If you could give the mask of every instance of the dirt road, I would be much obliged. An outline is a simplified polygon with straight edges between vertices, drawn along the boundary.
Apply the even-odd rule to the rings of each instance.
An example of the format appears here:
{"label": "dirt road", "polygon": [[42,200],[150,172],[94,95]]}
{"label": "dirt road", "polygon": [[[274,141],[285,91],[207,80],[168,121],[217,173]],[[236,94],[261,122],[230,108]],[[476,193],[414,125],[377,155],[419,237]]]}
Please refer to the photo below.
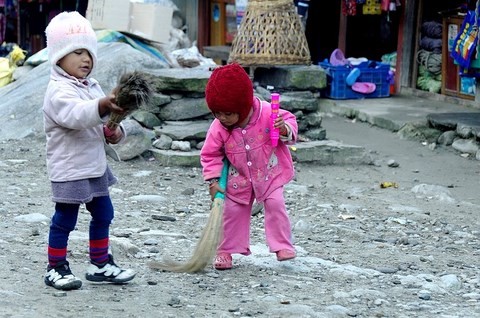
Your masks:
{"label": "dirt road", "polygon": [[[45,167],[44,143],[42,138],[0,143],[1,192],[0,197],[0,261],[0,317],[328,317],[480,317],[480,224],[478,195],[480,166],[478,161],[462,157],[446,148],[432,150],[418,142],[402,140],[392,133],[336,117],[326,117],[323,122],[328,138],[369,149],[376,165],[327,166],[297,165],[297,179],[285,188],[298,256],[295,260],[281,263],[265,248],[262,212],[252,217],[252,256],[235,256],[233,270],[217,271],[210,267],[200,274],[180,274],[151,271],[146,265],[149,260],[165,257],[184,261],[193,250],[207,217],[210,201],[198,169],[163,167],[148,158],[139,158],[125,162],[109,162],[120,181],[110,192],[117,212],[111,233],[112,247],[117,264],[135,269],[138,273],[134,281],[125,285],[92,284],[86,281],[80,290],[63,292],[45,286],[42,279],[46,264],[46,245],[49,222],[53,209]],[[88,263],[88,214],[83,209],[76,230],[72,233],[68,259],[74,273],[83,279]],[[394,182],[398,187],[380,188],[382,182]]]}

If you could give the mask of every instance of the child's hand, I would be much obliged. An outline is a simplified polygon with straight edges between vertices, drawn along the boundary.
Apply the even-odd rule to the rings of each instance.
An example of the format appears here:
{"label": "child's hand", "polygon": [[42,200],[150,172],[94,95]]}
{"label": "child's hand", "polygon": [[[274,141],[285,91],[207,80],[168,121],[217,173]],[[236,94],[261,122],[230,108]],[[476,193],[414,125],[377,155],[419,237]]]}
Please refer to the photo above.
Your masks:
{"label": "child's hand", "polygon": [[104,126],[104,134],[107,142],[111,144],[116,144],[121,140],[123,136],[123,132],[121,128],[118,126],[113,129],[110,129],[106,126]]}
{"label": "child's hand", "polygon": [[282,114],[279,114],[277,118],[275,119],[274,124],[274,128],[278,128],[280,130],[280,134],[283,136],[285,136],[288,134],[288,130],[287,130],[285,122]]}
{"label": "child's hand", "polygon": [[104,97],[100,99],[98,104],[100,116],[104,116],[108,113],[113,112],[121,114],[125,112],[125,110],[117,105],[116,102],[116,97],[113,93],[109,95]]}
{"label": "child's hand", "polygon": [[219,192],[224,193],[224,189],[221,188],[217,180],[209,185],[209,191],[211,198],[212,202],[213,201],[217,192]]}

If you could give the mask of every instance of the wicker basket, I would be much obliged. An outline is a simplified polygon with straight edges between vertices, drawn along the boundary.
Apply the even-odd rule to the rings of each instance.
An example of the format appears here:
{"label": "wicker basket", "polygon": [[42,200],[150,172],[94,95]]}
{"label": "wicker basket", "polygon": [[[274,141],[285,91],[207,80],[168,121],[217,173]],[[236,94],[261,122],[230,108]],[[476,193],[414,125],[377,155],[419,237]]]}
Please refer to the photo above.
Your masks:
{"label": "wicker basket", "polygon": [[293,0],[249,0],[237,34],[233,41],[228,62],[236,62],[244,66],[277,65],[288,65],[297,64],[307,65],[311,64],[310,54],[300,18],[296,12]]}

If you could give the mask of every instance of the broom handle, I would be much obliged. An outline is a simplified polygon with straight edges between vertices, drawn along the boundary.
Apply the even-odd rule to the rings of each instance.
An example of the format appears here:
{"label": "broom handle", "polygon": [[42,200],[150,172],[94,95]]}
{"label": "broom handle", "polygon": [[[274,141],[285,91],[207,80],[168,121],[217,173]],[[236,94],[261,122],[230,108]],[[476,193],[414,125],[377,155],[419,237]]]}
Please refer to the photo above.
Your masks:
{"label": "broom handle", "polygon": [[[219,181],[219,186],[226,191],[226,187],[228,174],[228,170],[229,164],[228,159],[225,158],[224,160],[224,164],[223,166],[221,175]],[[215,198],[225,199],[225,193],[219,192],[217,192],[214,197]]]}

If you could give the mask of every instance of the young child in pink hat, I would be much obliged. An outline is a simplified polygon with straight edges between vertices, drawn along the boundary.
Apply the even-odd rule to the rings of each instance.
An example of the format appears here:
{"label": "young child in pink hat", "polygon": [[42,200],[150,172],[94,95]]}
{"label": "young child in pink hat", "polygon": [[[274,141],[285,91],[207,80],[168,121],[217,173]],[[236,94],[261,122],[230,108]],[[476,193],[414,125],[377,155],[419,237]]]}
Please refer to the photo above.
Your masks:
{"label": "young child in pink hat", "polygon": [[[206,139],[201,151],[201,161],[204,179],[209,183],[209,190],[212,200],[217,191],[225,192],[223,223],[223,236],[213,264],[216,269],[223,270],[232,268],[232,254],[236,253],[244,255],[250,255],[250,227],[251,211],[254,200],[264,203],[265,217],[265,236],[270,252],[275,253],[277,260],[282,261],[295,258],[296,254],[292,241],[291,224],[286,209],[283,193],[284,185],[293,179],[294,175],[293,161],[287,145],[295,143],[298,130],[295,115],[281,108],[274,127],[280,129],[280,139],[276,147],[272,146],[270,138],[270,104],[254,97],[252,82],[243,68],[236,63],[215,68],[207,84],[205,93],[208,107],[215,117],[207,133]],[[226,189],[221,189],[218,183],[225,156],[229,162],[229,171]]]}
{"label": "young child in pink hat", "polygon": [[47,272],[44,278],[45,285],[61,290],[79,289],[83,282],[73,274],[67,260],[67,245],[70,232],[75,229],[80,205],[84,203],[91,216],[89,231],[89,247],[90,265],[87,270],[86,279],[95,282],[124,283],[134,278],[135,274],[132,270],[121,268],[115,264],[109,250],[109,227],[114,216],[114,210],[109,194],[109,187],[117,181],[108,166],[104,147],[105,143],[117,143],[125,137],[123,129],[119,126],[107,139],[104,134],[104,127],[111,111],[122,112],[122,108],[116,105],[114,95],[105,96],[98,82],[90,77],[97,64],[97,40],[96,35],[89,22],[77,12],[63,12],[53,18],[46,29],[48,57],[51,64],[51,74],[44,100],[43,109],[46,138],[47,168],[55,204],[55,211],[51,221],[48,242],[48,261]]}

